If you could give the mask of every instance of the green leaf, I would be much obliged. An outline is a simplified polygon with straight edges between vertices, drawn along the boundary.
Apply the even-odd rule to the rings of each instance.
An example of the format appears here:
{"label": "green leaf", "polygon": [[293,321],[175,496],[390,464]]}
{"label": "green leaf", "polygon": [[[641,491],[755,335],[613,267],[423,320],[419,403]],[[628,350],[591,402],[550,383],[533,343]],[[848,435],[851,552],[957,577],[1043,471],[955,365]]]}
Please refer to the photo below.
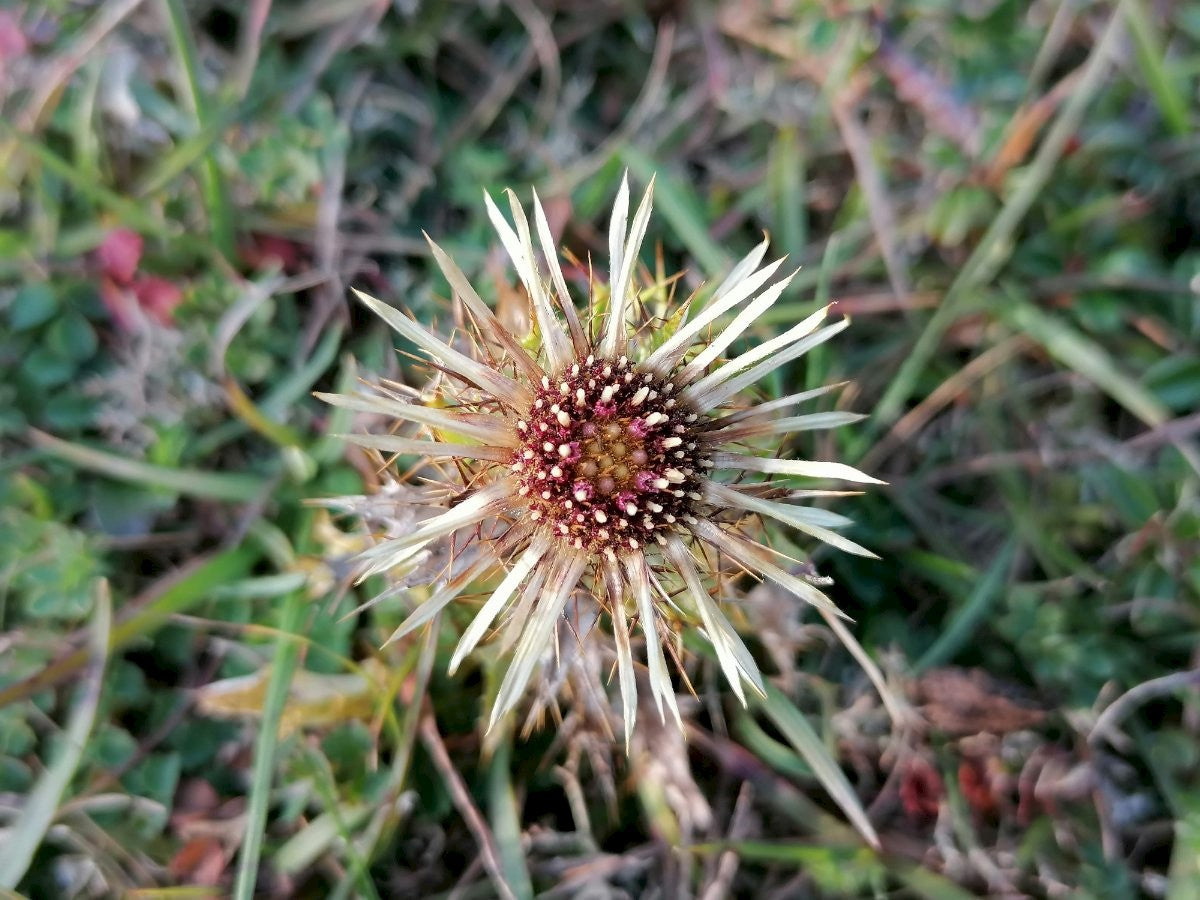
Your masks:
{"label": "green leaf", "polygon": [[122,780],[123,785],[131,794],[152,799],[170,809],[172,805],[181,773],[181,756],[177,753],[151,753],[127,773]]}
{"label": "green leaf", "polygon": [[44,346],[38,346],[22,361],[22,373],[27,380],[40,388],[53,388],[62,385],[70,380],[76,371],[76,363],[70,359],[63,357]]}
{"label": "green leaf", "polygon": [[53,290],[45,283],[38,282],[22,286],[16,293],[7,311],[10,327],[15,331],[27,330],[42,324],[55,315],[59,307],[59,301]]}
{"label": "green leaf", "polygon": [[84,316],[72,310],[63,313],[47,328],[44,339],[46,348],[60,357],[77,363],[89,359],[96,352],[98,341],[95,333],[91,325]]}

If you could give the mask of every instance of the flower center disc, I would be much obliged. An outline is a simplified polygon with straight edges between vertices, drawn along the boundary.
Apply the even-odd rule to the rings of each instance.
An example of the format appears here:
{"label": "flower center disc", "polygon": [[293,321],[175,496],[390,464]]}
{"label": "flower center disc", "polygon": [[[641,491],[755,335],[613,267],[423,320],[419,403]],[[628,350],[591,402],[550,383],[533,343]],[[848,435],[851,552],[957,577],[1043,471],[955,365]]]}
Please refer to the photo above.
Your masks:
{"label": "flower center disc", "polygon": [[674,384],[651,373],[640,371],[624,357],[616,361],[588,357],[561,373],[557,384],[544,377],[527,416],[517,423],[524,442],[511,465],[520,483],[519,493],[529,504],[531,517],[577,547],[593,551],[637,549],[680,520],[687,522],[698,499],[699,469],[706,463],[695,430],[697,415],[687,404],[674,397]]}

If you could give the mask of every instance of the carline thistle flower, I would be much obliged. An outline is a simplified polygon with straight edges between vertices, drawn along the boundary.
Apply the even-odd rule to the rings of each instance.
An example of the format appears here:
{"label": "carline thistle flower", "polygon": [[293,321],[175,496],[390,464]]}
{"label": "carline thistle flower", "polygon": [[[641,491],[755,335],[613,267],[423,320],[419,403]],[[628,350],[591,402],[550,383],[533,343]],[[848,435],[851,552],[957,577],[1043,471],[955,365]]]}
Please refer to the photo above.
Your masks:
{"label": "carline thistle flower", "polygon": [[610,219],[608,303],[595,283],[589,284],[591,308],[575,308],[542,207],[534,192],[533,223],[547,275],[543,275],[528,220],[514,192],[508,191],[512,224],[485,193],[486,209],[528,296],[536,340],[524,341],[506,329],[451,258],[430,239],[432,254],[469,320],[468,353],[446,343],[406,315],[362,293],[359,299],[427,355],[443,376],[429,402],[417,402],[384,384],[357,395],[318,395],[334,405],[414,425],[428,436],[352,435],[348,439],[369,449],[453,462],[457,481],[430,496],[431,514],[405,533],[382,540],[363,555],[361,578],[402,567],[438,541],[457,540],[483,549],[446,570],[433,592],[392,635],[393,641],[428,623],[465,591],[495,584],[452,652],[451,673],[499,621],[502,647],[515,648],[490,716],[489,728],[517,704],[554,639],[557,622],[577,592],[593,598],[611,622],[627,742],[637,713],[631,632],[635,624],[643,632],[649,685],[660,715],[679,714],[662,644],[682,614],[697,618],[734,693],[745,704],[744,684],[761,694],[764,682],[752,656],[710,592],[715,573],[708,559],[719,553],[747,572],[774,581],[833,620],[842,613],[812,582],[789,572],[749,526],[765,516],[852,554],[874,555],[834,531],[850,520],[820,508],[787,502],[846,493],[828,490],[795,490],[772,475],[880,483],[846,464],[757,456],[755,446],[799,431],[835,427],[862,418],[842,411],[780,416],[794,407],[836,389],[837,384],[754,404],[741,398],[748,387],[844,330],[847,320],[825,325],[828,307],[730,359],[722,355],[783,294],[796,272],[772,282],[784,259],[765,265],[766,239],[742,260],[693,314],[651,319],[641,304],[636,284],[639,253],[651,212],[652,180],[630,224],[628,181],[624,178]]}

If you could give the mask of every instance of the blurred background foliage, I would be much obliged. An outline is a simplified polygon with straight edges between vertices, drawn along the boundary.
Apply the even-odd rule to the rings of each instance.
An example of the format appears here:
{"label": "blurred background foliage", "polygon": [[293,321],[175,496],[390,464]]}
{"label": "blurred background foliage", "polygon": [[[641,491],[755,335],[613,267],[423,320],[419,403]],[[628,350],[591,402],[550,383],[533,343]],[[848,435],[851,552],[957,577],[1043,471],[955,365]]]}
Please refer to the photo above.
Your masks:
{"label": "blurred background foliage", "polygon": [[[1173,2],[702,2],[325,0],[49,0],[0,8],[0,828],[0,885],[33,897],[101,897],[175,886],[182,896],[775,896],[1200,896],[1199,514],[1200,420],[1200,6]],[[758,325],[758,340],[832,298],[855,326],[771,387],[851,380],[839,403],[872,418],[798,449],[867,468],[891,484],[840,506],[882,562],[816,554],[857,634],[921,718],[893,729],[851,657],[787,600],[759,587],[747,595],[743,620],[787,707],[756,714],[724,703],[708,665],[694,664],[686,741],[646,717],[629,759],[614,750],[603,725],[567,703],[561,723],[483,738],[479,717],[495,681],[493,660],[452,680],[442,674],[459,619],[428,636],[379,649],[408,606],[398,597],[346,619],[372,592],[347,578],[363,530],[305,502],[377,485],[373,462],[328,436],[355,426],[309,393],[352,387],[359,371],[420,379],[381,326],[346,302],[352,283],[448,328],[453,320],[420,231],[444,244],[489,297],[512,306],[511,280],[486,221],[480,192],[537,186],[563,244],[581,260],[604,260],[604,215],[624,168],[641,184],[658,174],[650,243],[689,290],[721,274],[765,232],[803,268],[789,294]],[[810,761],[813,743],[834,756],[882,843],[871,850],[844,824]]]}

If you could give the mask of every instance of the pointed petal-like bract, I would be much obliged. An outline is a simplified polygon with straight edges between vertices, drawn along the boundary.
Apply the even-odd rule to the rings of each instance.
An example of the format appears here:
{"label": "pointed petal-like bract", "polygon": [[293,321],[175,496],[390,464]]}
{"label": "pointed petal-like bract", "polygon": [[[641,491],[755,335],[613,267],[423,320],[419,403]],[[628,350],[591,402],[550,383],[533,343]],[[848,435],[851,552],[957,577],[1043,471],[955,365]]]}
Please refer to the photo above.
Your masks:
{"label": "pointed petal-like bract", "polygon": [[707,423],[714,434],[720,429],[748,420],[770,419],[775,412],[830,393],[842,387],[847,383],[842,382],[796,393],[773,400],[755,404],[746,408],[713,416]]}
{"label": "pointed petal-like bract", "polygon": [[609,311],[599,349],[599,356],[613,358],[624,352],[627,336],[626,311],[632,279],[639,257],[639,251],[647,229],[651,210],[654,182],[652,178],[636,213],[627,240],[621,253],[621,263],[615,278],[610,285]]}
{"label": "pointed petal-like bract", "polygon": [[523,694],[537,664],[550,643],[551,634],[557,619],[561,615],[587,564],[587,556],[580,553],[568,557],[555,577],[548,579],[552,588],[540,598],[519,641],[508,670],[501,684],[489,721],[488,729],[493,728],[497,721],[515,705]]}
{"label": "pointed petal-like bract", "polygon": [[387,646],[430,622],[450,603],[472,585],[473,580],[495,565],[496,560],[485,556],[473,564],[438,590],[407,617],[385,642],[383,646]]}
{"label": "pointed petal-like bract", "polygon": [[359,574],[359,581],[399,565],[432,541],[450,534],[461,528],[473,525],[493,515],[495,511],[494,506],[504,500],[513,490],[507,482],[499,481],[479,490],[457,505],[422,523],[420,527],[401,537],[386,540],[362,553],[359,558],[367,564]]}
{"label": "pointed petal-like bract", "polygon": [[645,637],[649,683],[661,719],[665,722],[664,701],[681,729],[682,723],[656,624],[656,612],[652,597],[649,571],[643,556],[629,555],[622,560],[628,582],[635,598],[640,624]]}
{"label": "pointed petal-like bract", "polygon": [[746,328],[759,319],[776,301],[790,284],[799,270],[799,268],[766,290],[752,301],[715,337],[710,341],[700,353],[685,366],[680,375],[680,380],[686,383],[690,383],[724,352],[726,348],[744,332]]}
{"label": "pointed petal-like bract", "polygon": [[686,321],[660,346],[647,357],[645,366],[664,373],[674,367],[701,334],[704,329],[716,319],[752,296],[775,272],[785,262],[782,258],[758,271],[748,275],[731,286],[727,292],[715,295],[695,317]]}
{"label": "pointed petal-like bract", "polygon": [[392,435],[362,434],[335,434],[329,436],[363,447],[392,453],[424,456],[430,459],[449,458],[463,458],[501,462],[507,462],[512,456],[511,450],[480,445],[452,444],[433,441],[418,440]]}
{"label": "pointed petal-like bract", "polygon": [[629,193],[628,172],[626,171],[623,175],[613,207],[610,219],[608,239],[609,247],[609,284],[614,285],[618,279],[622,264],[622,254],[627,232],[629,201]]}
{"label": "pointed petal-like bract", "polygon": [[874,553],[826,528],[812,523],[793,506],[756,497],[719,483],[710,482],[704,487],[710,502],[726,507],[738,508],[780,521],[848,553],[877,559]]}
{"label": "pointed petal-like bract", "polygon": [[588,344],[564,278],[557,252],[545,213],[536,190],[533,190],[534,219],[540,242],[557,294],[560,306],[566,318],[576,356],[585,356],[588,350]]}
{"label": "pointed petal-like bract", "polygon": [[516,407],[525,407],[532,401],[532,395],[526,387],[501,374],[491,367],[470,358],[449,346],[394,308],[356,289],[355,294],[364,304],[388,323],[394,330],[415,343],[435,360],[452,373]]}
{"label": "pointed petal-like bract", "polygon": [[471,652],[509,601],[520,585],[550,548],[549,540],[543,535],[534,540],[511,568],[466,629],[454,651],[448,669],[449,673],[453,675],[467,654]]}
{"label": "pointed petal-like bract", "polygon": [[332,405],[358,412],[376,414],[425,425],[438,431],[474,439],[486,444],[499,447],[516,447],[517,441],[511,430],[503,425],[500,420],[495,420],[495,425],[481,423],[480,417],[467,418],[452,411],[396,400],[391,398],[360,395],[345,395],[316,392],[314,396]]}
{"label": "pointed petal-like bract", "polygon": [[461,270],[449,255],[426,234],[425,237],[435,261],[446,278],[454,294],[462,301],[481,329],[484,339],[498,343],[507,353],[530,382],[537,382],[543,372],[511,333],[502,324],[496,316],[484,303]]}
{"label": "pointed petal-like bract", "polygon": [[816,430],[827,430],[862,421],[866,416],[862,414],[840,411],[829,411],[771,420],[750,421],[723,429],[709,436],[714,443],[730,443],[769,435],[799,433]]}
{"label": "pointed petal-like bract", "polygon": [[603,562],[603,574],[608,596],[608,604],[611,614],[615,647],[617,656],[617,671],[622,703],[626,750],[628,752],[636,719],[637,706],[632,653],[628,623],[625,609],[623,584],[619,567],[615,560],[605,558]]}
{"label": "pointed petal-like bract", "polygon": [[551,374],[559,372],[570,361],[571,355],[567,338],[553,313],[545,288],[537,272],[532,244],[524,214],[515,196],[509,190],[510,206],[516,218],[517,230],[510,226],[490,196],[485,193],[485,203],[489,217],[513,263],[530,299],[548,361],[548,369]]}
{"label": "pointed petal-like bract", "polygon": [[741,684],[743,680],[761,695],[765,696],[761,674],[744,644],[717,605],[712,599],[700,578],[691,555],[677,535],[672,535],[666,539],[665,554],[683,578],[718,657],[719,662],[728,682],[743,705],[747,703]]}
{"label": "pointed petal-like bract", "polygon": [[831,479],[873,484],[884,484],[886,483],[843,463],[820,461],[796,460],[783,460],[767,457],[756,457],[724,452],[712,455],[714,469],[733,468],[772,474],[794,475],[802,477]]}
{"label": "pointed petal-like bract", "polygon": [[844,613],[819,589],[771,562],[767,548],[737,534],[723,529],[710,522],[701,521],[694,528],[695,533],[709,545],[728,554],[730,558],[750,571],[761,573],[815,607],[837,617],[845,617]]}

